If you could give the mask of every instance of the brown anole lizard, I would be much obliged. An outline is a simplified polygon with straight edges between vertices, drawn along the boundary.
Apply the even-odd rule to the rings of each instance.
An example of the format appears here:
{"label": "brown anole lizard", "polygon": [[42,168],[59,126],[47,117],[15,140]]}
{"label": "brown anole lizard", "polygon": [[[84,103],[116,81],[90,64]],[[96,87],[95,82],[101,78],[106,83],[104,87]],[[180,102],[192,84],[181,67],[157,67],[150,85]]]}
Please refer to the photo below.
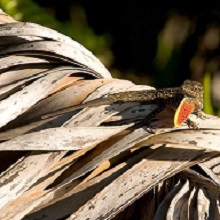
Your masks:
{"label": "brown anole lizard", "polygon": [[134,102],[138,102],[146,104],[158,104],[158,108],[147,116],[144,122],[149,122],[160,112],[168,105],[175,110],[174,123],[175,126],[180,126],[185,120],[190,128],[197,128],[196,124],[188,119],[188,117],[191,113],[195,113],[198,117],[202,117],[201,112],[203,105],[203,87],[201,83],[196,81],[186,80],[180,87],[168,88],[153,90],[131,91],[127,91],[108,94],[104,96],[84,103],[76,106],[71,107],[61,110],[42,116],[42,118],[46,118],[57,115],[81,109],[87,107],[91,107],[119,103]]}

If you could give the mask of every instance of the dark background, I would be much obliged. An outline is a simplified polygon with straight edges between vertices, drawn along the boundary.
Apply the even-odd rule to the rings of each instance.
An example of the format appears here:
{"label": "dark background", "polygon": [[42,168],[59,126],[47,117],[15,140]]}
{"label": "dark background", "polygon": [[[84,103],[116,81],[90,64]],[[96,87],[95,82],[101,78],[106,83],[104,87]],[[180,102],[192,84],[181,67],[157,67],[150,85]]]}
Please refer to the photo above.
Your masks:
{"label": "dark background", "polygon": [[[189,68],[190,59],[195,55],[199,38],[205,33],[207,26],[214,23],[219,25],[220,13],[220,3],[217,1],[192,1],[188,3],[185,1],[179,1],[174,4],[166,0],[166,5],[160,1],[138,1],[134,0],[120,1],[99,1],[95,0],[91,1],[81,0],[76,1],[66,0],[59,1],[47,0],[34,0],[42,6],[53,10],[56,18],[61,21],[66,21],[71,19],[71,8],[79,4],[85,11],[87,21],[89,26],[94,30],[97,35],[108,33],[111,38],[111,43],[110,47],[114,55],[114,61],[113,66],[124,72],[133,72],[141,76],[148,75],[153,78],[158,75],[158,71],[156,67],[155,60],[157,51],[158,35],[163,29],[172,14],[176,14],[189,19],[193,24],[193,30],[183,41],[181,47],[181,52],[175,51],[178,56],[175,61],[178,62],[178,66],[174,62],[172,71],[175,73],[169,80],[164,80],[170,75],[161,75],[161,86],[181,84],[183,79],[189,78],[191,74]],[[181,22],[176,24],[181,26]]]}
{"label": "dark background", "polygon": [[13,16],[16,20],[35,22],[57,30],[71,37],[85,46],[101,59],[101,60],[111,72],[114,77],[121,78],[126,78],[133,81],[138,84],[149,84],[158,87],[163,87],[180,86],[185,79],[193,79],[202,82],[205,88],[205,111],[212,114],[219,114],[220,100],[219,84],[215,82],[220,82],[219,66],[220,56],[219,50],[220,40],[220,1],[206,1],[202,0],[186,1],[163,1],[153,0],[147,1],[129,0],[125,1],[69,0],[56,1],[52,0],[14,0],[15,5],[9,3],[13,1],[0,1],[0,5],[5,12]]}

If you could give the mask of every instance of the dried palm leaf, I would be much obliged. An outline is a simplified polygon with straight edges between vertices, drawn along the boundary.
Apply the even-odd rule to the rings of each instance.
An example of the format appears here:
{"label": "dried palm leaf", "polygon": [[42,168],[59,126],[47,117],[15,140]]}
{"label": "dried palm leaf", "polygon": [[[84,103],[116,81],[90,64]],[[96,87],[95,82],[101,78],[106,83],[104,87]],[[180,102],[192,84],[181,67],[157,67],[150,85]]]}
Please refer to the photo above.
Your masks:
{"label": "dried palm leaf", "polygon": [[[120,80],[112,78],[109,72],[95,56],[81,45],[67,37],[55,31],[36,24],[17,22],[1,11],[0,16],[0,40],[1,44],[0,53],[0,110],[1,114],[0,127],[0,157],[2,162],[0,168],[0,219],[49,219],[149,219],[220,219],[219,195],[220,187],[219,167],[220,161],[220,119],[216,117],[207,115],[205,120],[196,119],[199,124],[199,130],[191,130],[185,125],[179,128],[174,128],[173,123],[174,112],[168,107],[156,117],[152,124],[155,128],[155,133],[151,133],[147,127],[134,127],[134,123],[147,117],[158,105],[141,105],[137,102],[89,107],[83,109],[67,112],[62,110],[113,92],[123,91],[146,90],[153,88],[148,86],[138,86],[127,80]],[[43,117],[56,111],[62,111],[59,115]]]}

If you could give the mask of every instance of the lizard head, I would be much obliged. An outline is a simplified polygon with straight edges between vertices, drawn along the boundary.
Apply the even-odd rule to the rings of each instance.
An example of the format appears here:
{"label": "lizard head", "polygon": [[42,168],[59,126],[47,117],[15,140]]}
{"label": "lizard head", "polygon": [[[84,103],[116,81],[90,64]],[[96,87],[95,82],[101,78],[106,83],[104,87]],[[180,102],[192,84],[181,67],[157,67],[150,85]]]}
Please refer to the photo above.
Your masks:
{"label": "lizard head", "polygon": [[188,80],[186,80],[181,87],[181,89],[185,97],[186,98],[193,102],[195,105],[195,110],[201,110],[203,107],[203,87],[201,83],[196,81]]}

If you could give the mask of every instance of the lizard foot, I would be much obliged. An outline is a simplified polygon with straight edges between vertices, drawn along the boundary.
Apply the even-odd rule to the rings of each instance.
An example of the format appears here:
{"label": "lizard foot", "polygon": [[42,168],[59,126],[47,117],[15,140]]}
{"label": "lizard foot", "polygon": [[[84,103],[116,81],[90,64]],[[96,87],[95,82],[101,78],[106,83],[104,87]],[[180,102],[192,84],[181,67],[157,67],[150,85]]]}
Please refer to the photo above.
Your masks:
{"label": "lizard foot", "polygon": [[142,120],[138,122],[136,122],[134,126],[137,128],[143,127],[147,127],[147,131],[150,133],[155,134],[155,131],[153,131],[157,128],[151,125],[151,120],[145,119],[143,120]]}
{"label": "lizard foot", "polygon": [[151,121],[153,121],[149,119],[145,119],[143,120],[139,123],[143,124],[141,125],[147,127],[148,132],[154,134],[155,134],[156,127],[151,125]]}
{"label": "lizard foot", "polygon": [[189,128],[190,129],[194,129],[194,130],[198,129],[198,126],[196,122],[192,121],[189,119],[187,119],[186,122]]}
{"label": "lizard foot", "polygon": [[204,120],[208,117],[205,115],[204,114],[202,111],[200,111],[196,112],[197,119],[198,118],[199,118],[203,120]]}

